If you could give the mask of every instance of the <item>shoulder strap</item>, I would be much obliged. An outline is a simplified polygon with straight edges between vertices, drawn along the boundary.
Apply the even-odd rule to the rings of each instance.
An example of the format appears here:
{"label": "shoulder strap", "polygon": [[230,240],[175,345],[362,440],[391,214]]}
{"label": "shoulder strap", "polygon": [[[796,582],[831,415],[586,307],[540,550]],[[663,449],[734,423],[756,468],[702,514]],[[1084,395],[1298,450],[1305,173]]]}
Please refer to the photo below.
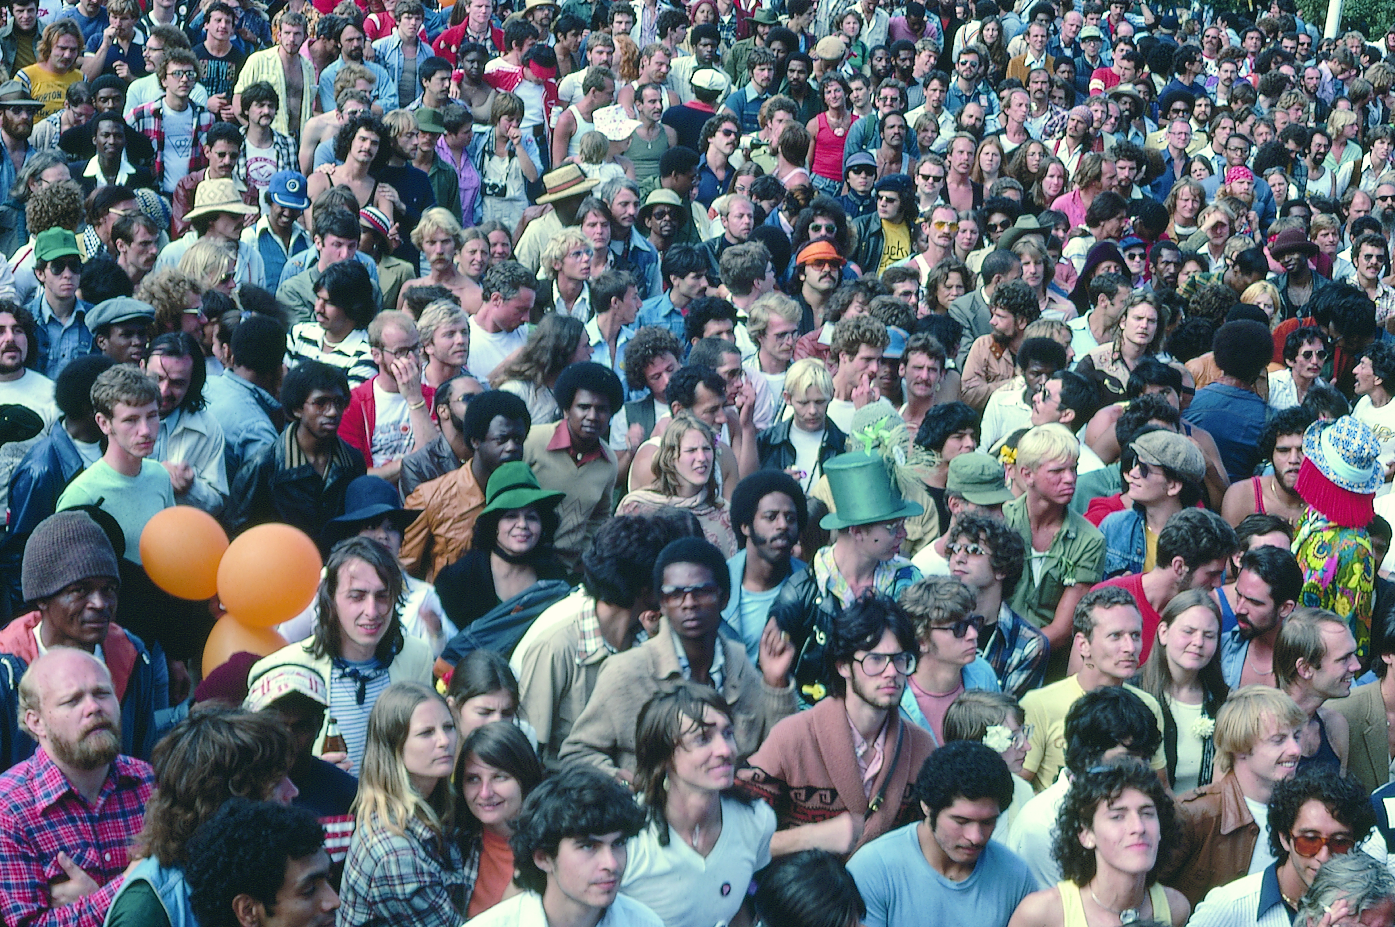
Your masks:
{"label": "shoulder strap", "polygon": [[903,720],[897,717],[898,728],[897,737],[892,759],[877,795],[869,803],[868,808],[864,816],[864,820],[869,819],[881,806],[887,793],[901,755],[903,746],[906,724]]}

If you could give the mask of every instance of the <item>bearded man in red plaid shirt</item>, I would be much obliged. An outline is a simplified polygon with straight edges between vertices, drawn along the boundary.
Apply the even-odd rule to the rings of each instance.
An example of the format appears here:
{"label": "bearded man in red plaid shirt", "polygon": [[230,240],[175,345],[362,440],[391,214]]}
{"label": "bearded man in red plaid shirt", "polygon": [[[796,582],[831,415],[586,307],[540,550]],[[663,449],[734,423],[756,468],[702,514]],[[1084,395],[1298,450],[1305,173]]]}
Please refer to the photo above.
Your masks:
{"label": "bearded man in red plaid shirt", "polygon": [[119,754],[121,712],[109,670],[98,657],[75,648],[51,647],[30,665],[20,683],[20,715],[25,729],[40,745],[35,754],[0,777],[0,916],[8,927],[100,927],[127,865],[127,849],[142,827],[143,809],[154,788],[154,774],[146,762]]}

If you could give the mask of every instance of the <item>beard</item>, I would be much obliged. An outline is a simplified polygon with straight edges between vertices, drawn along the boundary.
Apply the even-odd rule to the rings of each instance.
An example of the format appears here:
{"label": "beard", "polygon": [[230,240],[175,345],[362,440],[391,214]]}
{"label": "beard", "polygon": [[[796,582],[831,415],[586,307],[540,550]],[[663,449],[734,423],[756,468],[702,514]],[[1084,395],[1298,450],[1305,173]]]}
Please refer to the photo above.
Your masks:
{"label": "beard", "polygon": [[115,720],[90,729],[73,742],[57,736],[52,739],[50,745],[54,759],[61,763],[83,770],[94,770],[111,763],[120,753],[120,722]]}

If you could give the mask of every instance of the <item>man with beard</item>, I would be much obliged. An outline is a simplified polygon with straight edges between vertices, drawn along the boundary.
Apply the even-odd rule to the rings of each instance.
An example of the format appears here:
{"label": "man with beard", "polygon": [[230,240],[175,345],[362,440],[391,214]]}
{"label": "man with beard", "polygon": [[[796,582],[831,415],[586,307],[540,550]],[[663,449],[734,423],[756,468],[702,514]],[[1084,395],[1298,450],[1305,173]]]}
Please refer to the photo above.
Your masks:
{"label": "man with beard", "polygon": [[1152,275],[1148,286],[1153,292],[1161,294],[1176,291],[1182,263],[1181,249],[1175,242],[1164,240],[1154,242],[1149,258],[1152,268]]}
{"label": "man with beard", "polygon": [[795,102],[799,108],[797,119],[801,124],[806,124],[824,110],[820,89],[812,84],[810,80],[813,63],[809,55],[801,52],[793,52],[786,63],[786,82],[781,92]]}
{"label": "man with beard", "polygon": [[770,607],[789,578],[807,568],[806,564],[792,556],[794,546],[803,530],[807,515],[805,495],[794,478],[780,470],[761,470],[740,481],[732,495],[732,526],[743,547],[726,562],[730,571],[732,595],[722,613],[724,624],[745,644],[747,656],[754,662],[759,658],[761,638],[766,626]]}
{"label": "man with beard", "polygon": [[[141,830],[143,812],[155,785],[150,765],[122,752],[120,691],[130,692],[132,679],[115,680],[104,661],[70,646],[38,646],[38,653],[18,686],[9,689],[11,713],[42,748],[0,779],[0,818],[4,823],[0,846],[8,863],[0,885],[0,905],[7,923],[51,927],[98,927],[114,897],[128,862],[128,848]],[[64,587],[45,594],[87,602],[114,598],[115,580],[105,576],[72,578],[56,564],[70,559],[49,542],[45,567],[36,571],[36,581],[45,588],[47,579],[65,581]],[[54,531],[80,540],[99,559],[96,549],[106,538],[88,517],[85,525],[65,523]],[[138,666],[148,659],[127,640],[124,651]],[[27,634],[30,653],[36,649],[34,633]],[[104,554],[115,565],[109,544]]]}
{"label": "man with beard", "polygon": [[1235,626],[1222,634],[1219,648],[1222,673],[1226,683],[1232,690],[1250,684],[1275,685],[1274,651],[1281,625],[1293,611],[1301,593],[1303,574],[1293,554],[1285,547],[1261,546],[1250,550],[1242,557],[1233,592]]}
{"label": "man with beard", "polygon": [[159,391],[159,435],[152,458],[162,464],[169,473],[177,504],[194,506],[215,516],[221,514],[229,491],[225,463],[223,428],[205,409],[204,389],[206,370],[202,349],[193,336],[183,332],[163,334],[155,340],[144,363],[145,373],[156,381]]}
{"label": "man with beard", "polygon": [[[745,791],[771,802],[777,809],[778,829],[771,841],[771,854],[779,856],[807,849],[823,849],[844,857],[900,824],[913,806],[913,778],[935,745],[930,733],[900,717],[898,709],[908,676],[916,666],[918,646],[909,616],[885,593],[892,592],[878,584],[881,594],[863,596],[832,617],[827,628],[828,679],[831,692],[809,711],[799,712],[779,723],[739,776]],[[888,750],[880,767],[858,775],[858,744],[870,745],[884,741]],[[812,568],[797,576],[796,581],[816,572]],[[840,771],[854,770],[850,777]]]}
{"label": "man with beard", "polygon": [[[121,567],[109,536],[87,511],[62,511],[42,521],[31,534],[24,552],[21,580],[23,600],[34,604],[35,610],[17,617],[0,632],[0,660],[5,663],[7,683],[0,690],[7,712],[0,747],[0,762],[7,768],[21,766],[0,782],[22,774],[24,767],[51,762],[80,765],[77,770],[64,770],[70,780],[96,807],[95,796],[71,772],[96,772],[119,752],[148,759],[156,741],[157,679],[144,642],[112,621],[117,609]],[[89,694],[69,707],[74,713],[69,721],[57,721],[50,712],[63,706],[46,698],[59,681],[70,684],[85,676],[89,682],[76,691]],[[83,846],[60,846],[78,867],[105,871],[107,860],[87,855]],[[16,897],[0,887],[0,901],[11,918]],[[34,714],[45,715],[56,731],[34,723]],[[43,875],[27,890],[36,891],[50,879]],[[19,839],[20,831],[9,827],[5,838]],[[87,767],[79,760],[101,760]],[[83,739],[73,736],[83,727]]]}
{"label": "man with beard", "polygon": [[[848,130],[845,152],[848,157],[859,151],[873,152],[881,146],[881,122],[891,113],[907,113],[907,90],[905,84],[892,78],[878,86],[875,93],[876,114],[873,118],[858,118]],[[920,155],[914,135],[908,133],[905,143],[907,153],[914,159]]]}
{"label": "man with beard", "polygon": [[1327,700],[1348,697],[1354,679],[1362,670],[1357,654],[1357,643],[1346,621],[1333,613],[1318,608],[1300,607],[1283,622],[1275,643],[1273,667],[1277,687],[1291,697],[1307,718],[1299,736],[1302,752],[1298,768],[1322,768],[1331,775],[1346,769],[1351,733],[1346,718],[1335,709],[1324,707]]}
{"label": "man with beard", "polygon": [[273,116],[272,129],[293,139],[299,139],[301,129],[311,118],[315,90],[314,69],[310,60],[299,53],[306,40],[307,22],[302,14],[287,10],[284,14],[278,14],[277,46],[256,52],[249,56],[237,79],[232,100],[233,112],[244,112],[240,96],[247,88],[264,80],[271,85],[282,105]]}
{"label": "man with beard", "polygon": [[1375,195],[1376,207],[1372,214],[1381,222],[1383,234],[1388,238],[1395,233],[1395,180],[1378,181]]}
{"label": "man with beard", "polygon": [[1040,307],[1036,296],[1025,283],[1016,280],[995,288],[990,305],[989,322],[991,332],[975,340],[964,361],[961,393],[963,401],[982,413],[993,392],[1012,378],[1016,367],[1016,356],[1024,340],[1026,328],[1040,317]]}
{"label": "man with beard", "polygon": [[[1094,114],[1088,106],[1077,105],[1066,113],[1062,135],[1048,145],[1050,152],[1062,161],[1068,175],[1073,178],[1076,174],[1082,161],[1089,149],[1095,122]],[[1082,206],[1078,213],[1083,220],[1083,210]],[[1053,201],[1052,209],[1061,209]]]}
{"label": "man with beard", "polygon": [[28,360],[34,348],[36,325],[34,317],[28,310],[7,304],[0,306],[0,404],[23,406],[37,413],[42,420],[46,432],[58,419],[58,410],[54,401],[54,381],[30,368]]}
{"label": "man with beard", "polygon": [[17,81],[8,81],[0,86],[0,202],[7,198],[19,171],[36,151],[29,143],[37,113],[44,105],[38,101],[32,100]]}
{"label": "man with beard", "polygon": [[[1277,516],[1295,526],[1305,506],[1295,487],[1304,457],[1302,436],[1313,421],[1312,414],[1298,407],[1282,410],[1270,418],[1259,440],[1259,460],[1272,466],[1272,472],[1235,483],[1226,491],[1221,510],[1222,516],[1235,527],[1249,515],[1257,513]],[[1309,344],[1311,350],[1322,350],[1321,341],[1315,337]]]}
{"label": "man with beard", "polygon": [[[1026,723],[1036,732],[1023,763],[1023,776],[1041,790],[1053,784],[1064,763],[1064,723],[1071,706],[1086,693],[1099,688],[1122,686],[1142,700],[1156,718],[1159,729],[1163,728],[1162,711],[1156,699],[1140,689],[1125,683],[1138,672],[1142,647],[1142,618],[1133,596],[1121,588],[1103,585],[1086,593],[1073,612],[1073,645],[1082,657],[1083,665],[1077,674],[1028,693],[1021,701]],[[1163,747],[1161,743],[1150,764],[1165,779],[1166,759]]]}
{"label": "man with beard", "polygon": [[343,20],[338,35],[332,37],[340,47],[340,57],[324,68],[320,75],[318,86],[321,107],[326,112],[333,111],[335,104],[334,79],[340,69],[346,64],[353,63],[367,68],[376,78],[373,93],[376,102],[387,112],[397,109],[397,83],[380,64],[364,59],[365,34],[362,17],[358,16]]}

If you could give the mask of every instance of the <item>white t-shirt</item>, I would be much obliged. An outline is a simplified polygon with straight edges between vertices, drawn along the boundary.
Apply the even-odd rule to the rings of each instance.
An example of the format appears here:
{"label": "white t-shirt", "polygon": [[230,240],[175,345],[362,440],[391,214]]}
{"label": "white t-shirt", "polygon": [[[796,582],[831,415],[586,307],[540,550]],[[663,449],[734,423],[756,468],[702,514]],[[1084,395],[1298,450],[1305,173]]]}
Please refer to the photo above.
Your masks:
{"label": "white t-shirt", "polygon": [[60,415],[54,399],[54,385],[53,381],[31,369],[25,369],[18,380],[0,382],[0,405],[15,404],[27,407],[39,415],[44,422],[44,434],[48,433],[57,421]]}
{"label": "white t-shirt", "polygon": [[918,568],[924,576],[948,576],[950,572],[949,562],[936,551],[935,545],[931,543],[924,546],[912,559],[912,564]]}
{"label": "white t-shirt", "polygon": [[825,432],[812,433],[804,431],[792,423],[788,434],[795,451],[795,466],[803,475],[797,478],[806,493],[810,490],[820,474],[819,455]]}
{"label": "white t-shirt", "polygon": [[831,399],[827,409],[827,417],[846,434],[852,434],[852,422],[857,409],[852,400],[843,400]]}
{"label": "white t-shirt", "polygon": [[1199,703],[1194,705],[1185,704],[1173,698],[1167,703],[1177,727],[1177,763],[1173,783],[1174,795],[1198,787],[1204,747],[1202,739],[1192,731],[1193,725],[1202,717],[1203,705]]}
{"label": "white t-shirt", "polygon": [[1260,825],[1261,833],[1256,841],[1247,874],[1261,872],[1276,861],[1270,847],[1270,831],[1268,822],[1269,816],[1267,805],[1262,804],[1245,797],[1244,801],[1254,820]]}
{"label": "white t-shirt", "polygon": [[276,172],[277,163],[274,144],[264,148],[255,147],[249,140],[245,145],[245,153],[247,165],[247,181],[258,190],[258,203],[265,209],[263,197],[271,178]]}
{"label": "white t-shirt", "polygon": [[195,142],[193,136],[193,106],[187,106],[181,113],[166,108],[163,113],[163,130],[165,135],[163,150],[163,191],[172,194],[178,181],[188,175],[190,160]]}
{"label": "white t-shirt", "polygon": [[754,873],[770,862],[770,841],[776,826],[775,814],[768,804],[758,801],[748,804],[734,798],[722,797],[722,829],[713,848],[704,859],[670,827],[668,846],[660,846],[656,829],[651,825],[628,842],[629,857],[621,887],[623,894],[646,905],[662,919],[666,927],[708,927],[729,922],[739,910]]}
{"label": "white t-shirt", "polygon": [[102,450],[100,442],[80,442],[73,440],[73,444],[83,462],[85,467],[88,467],[95,463],[102,455]]}
{"label": "white t-shirt", "polygon": [[469,324],[470,330],[470,347],[467,365],[468,372],[483,383],[487,383],[489,375],[504,359],[515,351],[523,347],[527,340],[528,326],[524,325],[511,332],[490,333],[484,330],[472,317]]}
{"label": "white t-shirt", "polygon": [[[539,895],[533,892],[525,892],[500,902],[466,923],[471,927],[550,927]],[[641,903],[618,893],[615,900],[606,910],[596,927],[666,927],[659,917]]]}
{"label": "white t-shirt", "polygon": [[407,400],[400,393],[390,392],[381,387],[379,379],[375,377],[373,389],[375,404],[375,428],[370,440],[374,467],[381,467],[404,456],[412,450],[413,437]]}
{"label": "white t-shirt", "polygon": [[1380,444],[1380,460],[1384,463],[1388,463],[1395,458],[1395,401],[1391,401],[1378,408],[1373,405],[1369,395],[1360,397],[1353,410],[1353,417],[1369,426]]}

